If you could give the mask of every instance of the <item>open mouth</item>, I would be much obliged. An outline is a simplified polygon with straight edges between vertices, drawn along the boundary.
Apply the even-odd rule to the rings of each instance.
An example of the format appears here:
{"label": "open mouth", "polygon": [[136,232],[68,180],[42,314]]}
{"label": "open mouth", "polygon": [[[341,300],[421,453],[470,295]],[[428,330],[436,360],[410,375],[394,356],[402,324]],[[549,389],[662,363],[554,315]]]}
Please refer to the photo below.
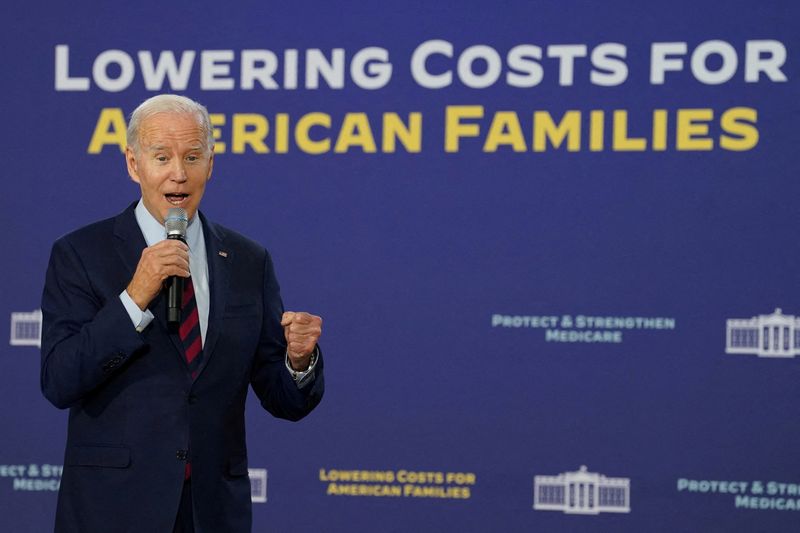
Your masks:
{"label": "open mouth", "polygon": [[181,205],[185,202],[189,195],[185,193],[169,193],[164,195],[168,202],[173,205]]}

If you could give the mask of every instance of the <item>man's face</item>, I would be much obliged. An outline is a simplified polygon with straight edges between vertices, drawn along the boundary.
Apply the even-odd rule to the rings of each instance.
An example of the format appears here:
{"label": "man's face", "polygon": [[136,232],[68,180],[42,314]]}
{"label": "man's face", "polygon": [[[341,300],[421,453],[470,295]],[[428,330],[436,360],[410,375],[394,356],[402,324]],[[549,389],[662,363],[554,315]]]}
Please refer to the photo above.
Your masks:
{"label": "man's face", "polygon": [[192,114],[158,113],[143,120],[139,129],[138,147],[135,151],[129,146],[126,150],[127,167],[132,180],[140,185],[144,205],[154,218],[163,223],[170,208],[177,207],[185,209],[190,219],[195,216],[213,167],[213,154],[208,149],[204,132]]}

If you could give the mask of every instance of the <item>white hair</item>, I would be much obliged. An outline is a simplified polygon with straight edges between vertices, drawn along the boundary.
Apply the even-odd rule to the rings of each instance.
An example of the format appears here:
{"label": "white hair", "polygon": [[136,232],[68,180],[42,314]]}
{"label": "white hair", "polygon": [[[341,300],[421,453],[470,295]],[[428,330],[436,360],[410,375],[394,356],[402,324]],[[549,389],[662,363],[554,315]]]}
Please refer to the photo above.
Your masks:
{"label": "white hair", "polygon": [[186,97],[174,94],[160,94],[152,97],[144,101],[131,113],[127,130],[128,145],[135,151],[139,151],[139,128],[144,120],[159,113],[188,114],[193,116],[202,130],[206,137],[206,147],[209,152],[213,150],[214,142],[213,132],[208,112],[205,106]]}

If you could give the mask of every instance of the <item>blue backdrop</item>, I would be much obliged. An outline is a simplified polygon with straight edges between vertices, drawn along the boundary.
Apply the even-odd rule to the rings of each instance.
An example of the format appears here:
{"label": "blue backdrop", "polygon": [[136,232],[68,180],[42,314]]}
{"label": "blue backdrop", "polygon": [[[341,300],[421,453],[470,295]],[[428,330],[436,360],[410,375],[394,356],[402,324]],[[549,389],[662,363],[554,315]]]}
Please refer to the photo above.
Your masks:
{"label": "blue backdrop", "polygon": [[798,211],[798,4],[791,2],[464,2],[443,5],[407,0],[376,3],[273,2],[83,5],[31,2],[3,6],[2,190],[0,212],[3,281],[0,302],[9,343],[0,351],[0,516],[3,531],[42,532],[52,527],[67,417],[40,395],[37,313],[50,245],[60,234],[120,211],[138,196],[119,152],[124,119],[138,103],[157,92],[179,92],[206,104],[218,128],[218,156],[202,209],[210,218],[263,242],[273,255],[287,308],[323,315],[327,390],[322,406],[298,425],[272,419],[252,401],[247,419],[255,531],[445,531],[796,532],[800,505],[799,429],[793,417],[799,398],[800,296],[796,272]]}

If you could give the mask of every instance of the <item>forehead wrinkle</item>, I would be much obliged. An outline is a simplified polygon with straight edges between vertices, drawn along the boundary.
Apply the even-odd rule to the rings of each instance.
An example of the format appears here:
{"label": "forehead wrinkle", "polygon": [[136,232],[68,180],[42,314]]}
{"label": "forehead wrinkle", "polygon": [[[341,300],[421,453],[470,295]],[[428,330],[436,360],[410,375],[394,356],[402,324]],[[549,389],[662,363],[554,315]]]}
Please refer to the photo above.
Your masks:
{"label": "forehead wrinkle", "polygon": [[[152,144],[146,147],[146,150],[149,152],[168,151],[172,149],[167,145],[158,143],[160,144]],[[205,149],[204,143],[200,141],[196,141],[187,146],[187,151],[193,151],[197,150],[201,151]]]}
{"label": "forehead wrinkle", "polygon": [[155,137],[154,140],[160,142],[162,137],[169,141],[174,141],[190,143],[204,143],[205,135],[201,126],[193,121],[189,123],[182,121],[179,116],[174,122],[164,122],[164,118],[160,113],[144,120],[140,127],[140,138]]}

